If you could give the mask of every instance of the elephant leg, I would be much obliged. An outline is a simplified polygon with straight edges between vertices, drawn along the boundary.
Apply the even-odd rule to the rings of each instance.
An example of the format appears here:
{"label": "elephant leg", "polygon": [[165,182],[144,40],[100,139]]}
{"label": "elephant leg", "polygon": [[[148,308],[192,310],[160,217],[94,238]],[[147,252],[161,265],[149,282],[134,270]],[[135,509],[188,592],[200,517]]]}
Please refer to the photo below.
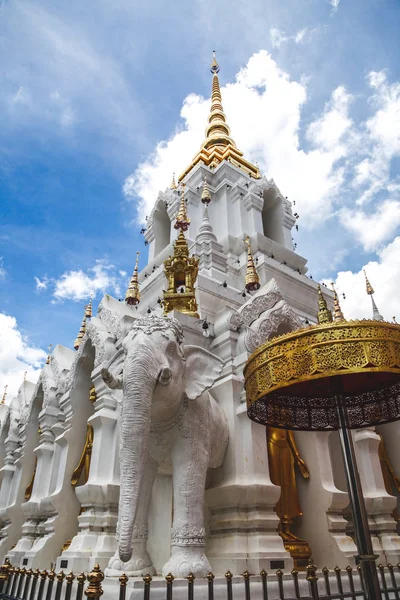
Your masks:
{"label": "elephant leg", "polygon": [[104,573],[108,576],[116,576],[124,573],[128,576],[139,576],[148,574],[152,575],[156,573],[147,549],[148,527],[148,512],[151,500],[152,490],[158,466],[154,460],[148,457],[144,471],[143,478],[140,490],[138,506],[133,530],[132,543],[132,555],[129,561],[123,562],[119,557],[118,550],[110,560],[108,567]]}
{"label": "elephant leg", "polygon": [[190,572],[199,577],[205,577],[211,568],[205,553],[204,502],[204,495],[206,475],[209,462],[208,452],[203,448],[196,446],[191,439],[181,440],[172,456],[173,468],[173,483],[174,515],[171,536],[171,555],[162,572],[165,577],[170,572],[176,577],[186,577]]}

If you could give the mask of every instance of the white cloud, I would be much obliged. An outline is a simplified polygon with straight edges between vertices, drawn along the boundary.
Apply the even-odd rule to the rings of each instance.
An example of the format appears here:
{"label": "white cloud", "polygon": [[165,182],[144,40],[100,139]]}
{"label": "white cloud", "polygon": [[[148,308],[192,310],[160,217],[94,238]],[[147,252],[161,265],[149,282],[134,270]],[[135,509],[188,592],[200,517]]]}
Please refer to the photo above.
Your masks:
{"label": "white cloud", "polygon": [[306,39],[310,39],[312,34],[315,32],[315,28],[311,30],[307,27],[292,35],[287,35],[282,31],[277,28],[270,28],[270,38],[272,47],[279,48],[283,44],[289,41],[293,41],[296,45],[297,44],[303,43]]}
{"label": "white cloud", "polygon": [[346,228],[354,233],[363,246],[366,251],[375,251],[382,243],[387,241],[395,232],[400,223],[400,202],[396,201],[386,200],[379,206],[375,212],[369,213],[359,210],[344,209],[340,211],[340,219],[342,223]]}
{"label": "white cloud", "polygon": [[36,283],[36,289],[37,291],[46,290],[48,286],[49,280],[45,275],[41,281],[37,276],[34,276],[34,279]]}
{"label": "white cloud", "polygon": [[[400,237],[396,237],[393,241],[377,253],[377,260],[368,262],[364,267],[375,292],[374,298],[380,313],[389,322],[394,315],[400,323],[400,298],[398,292],[398,283],[400,276]],[[364,273],[360,268],[358,272],[344,271],[339,272],[336,279],[336,287],[339,293],[345,293],[346,299],[341,301],[342,309],[347,319],[356,318],[367,318],[372,316],[371,298],[366,295]]]}
{"label": "white cloud", "polygon": [[6,269],[4,267],[4,261],[3,257],[0,257],[0,279],[4,279],[6,275]]}
{"label": "white cloud", "polygon": [[340,2],[340,0],[330,0],[329,4],[332,6],[332,13],[330,14],[333,14],[337,12]]}
{"label": "white cloud", "polygon": [[54,290],[53,295],[56,300],[61,300],[70,299],[76,301],[87,300],[92,293],[94,297],[99,292],[103,293],[107,291],[119,295],[121,291],[120,285],[121,281],[114,266],[108,263],[104,260],[97,260],[95,266],[89,269],[85,272],[82,270],[72,270],[65,273],[57,280],[54,283]]}
{"label": "white cloud", "polygon": [[29,340],[20,332],[16,319],[11,316],[0,312],[0,393],[2,394],[4,386],[8,384],[8,399],[12,398],[17,392],[23,380],[25,371],[28,381],[36,382],[43,364],[46,358],[46,353],[42,350],[29,345]]}

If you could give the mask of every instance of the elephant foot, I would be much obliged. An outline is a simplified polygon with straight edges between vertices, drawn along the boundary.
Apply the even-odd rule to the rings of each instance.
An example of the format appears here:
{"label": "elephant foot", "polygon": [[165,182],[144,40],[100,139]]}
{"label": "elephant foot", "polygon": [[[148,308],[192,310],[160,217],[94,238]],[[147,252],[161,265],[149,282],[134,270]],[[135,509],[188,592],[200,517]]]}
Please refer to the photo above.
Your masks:
{"label": "elephant foot", "polygon": [[170,573],[175,577],[182,578],[187,577],[191,572],[197,577],[205,577],[211,570],[210,564],[204,552],[204,547],[200,546],[174,546],[173,545],[170,558],[161,571],[164,577]]}
{"label": "elephant foot", "polygon": [[110,560],[109,564],[105,571],[105,576],[119,576],[125,573],[128,577],[143,576],[148,574],[153,576],[156,572],[151,559],[147,551],[145,550],[139,555],[133,555],[129,561],[123,562],[119,557],[117,552]]}

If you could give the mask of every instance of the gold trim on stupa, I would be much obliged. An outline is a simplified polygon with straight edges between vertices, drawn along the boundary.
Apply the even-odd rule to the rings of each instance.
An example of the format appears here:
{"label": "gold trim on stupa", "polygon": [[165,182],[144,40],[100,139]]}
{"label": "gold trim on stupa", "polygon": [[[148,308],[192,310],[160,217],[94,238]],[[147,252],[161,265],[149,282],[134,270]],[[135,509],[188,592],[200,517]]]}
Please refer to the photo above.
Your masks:
{"label": "gold trim on stupa", "polygon": [[81,343],[86,331],[86,313],[88,306],[85,306],[85,311],[84,315],[79,332],[74,342],[74,350],[78,350],[81,344]]}
{"label": "gold trim on stupa", "polygon": [[45,365],[49,365],[51,360],[51,354],[52,344],[49,344],[48,349],[47,347],[48,351],[48,354]]}
{"label": "gold trim on stupa", "polygon": [[332,322],[333,321],[332,312],[328,309],[326,301],[322,293],[321,287],[322,286],[318,285],[318,323],[320,324]]}
{"label": "gold trim on stupa", "polygon": [[92,299],[91,297],[87,306],[86,304],[85,311],[85,315],[86,319],[91,319],[92,317]]}
{"label": "gold trim on stupa", "polygon": [[247,291],[257,291],[260,287],[260,279],[255,266],[252,254],[249,236],[246,236],[245,240],[244,240],[247,246],[247,263],[245,279],[245,287]]}
{"label": "gold trim on stupa", "polygon": [[202,193],[201,198],[201,202],[206,205],[210,203],[211,199],[211,194],[208,185],[206,176],[204,176],[203,190]]}
{"label": "gold trim on stupa", "polygon": [[363,270],[365,278],[366,288],[366,292],[368,295],[372,295],[374,294],[374,290],[368,278],[365,270]]}
{"label": "gold trim on stupa", "polygon": [[187,214],[186,201],[184,196],[184,192],[185,184],[181,183],[181,196],[179,209],[174,226],[175,229],[179,229],[186,232],[189,227],[190,223],[190,219]]}
{"label": "gold trim on stupa", "polygon": [[175,173],[173,173],[172,180],[170,187],[170,189],[174,190],[178,188],[177,184],[176,183],[175,177]]}
{"label": "gold trim on stupa", "polygon": [[201,149],[184,172],[179,176],[179,182],[190,172],[192,168],[200,162],[207,166],[214,168],[224,160],[228,160],[233,165],[240,168],[252,177],[258,179],[260,175],[258,167],[243,158],[243,154],[236,146],[235,142],[230,136],[230,129],[226,121],[226,117],[222,105],[222,100],[218,73],[220,69],[215,56],[215,52],[213,52],[213,60],[210,69],[213,75],[212,84],[211,109],[208,118],[208,125],[206,129],[206,138],[202,144]]}
{"label": "gold trim on stupa", "polygon": [[181,230],[174,245],[174,253],[164,261],[164,267],[168,285],[168,289],[163,291],[163,298],[164,314],[167,314],[173,310],[198,318],[197,305],[194,286],[197,278],[199,259],[194,256],[190,257],[188,245],[183,231]]}
{"label": "gold trim on stupa", "polygon": [[125,297],[125,304],[136,306],[140,303],[140,290],[138,278],[138,271],[139,251],[137,251],[136,256],[136,261],[133,274],[128,288]]}

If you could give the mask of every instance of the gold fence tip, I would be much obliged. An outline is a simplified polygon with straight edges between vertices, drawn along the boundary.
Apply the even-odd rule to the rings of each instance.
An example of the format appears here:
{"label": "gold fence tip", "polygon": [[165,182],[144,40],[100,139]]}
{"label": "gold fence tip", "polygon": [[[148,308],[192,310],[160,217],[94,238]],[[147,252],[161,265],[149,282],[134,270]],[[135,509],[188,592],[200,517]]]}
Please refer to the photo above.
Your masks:
{"label": "gold fence tip", "polygon": [[40,573],[39,569],[38,568],[34,570],[33,572],[33,576],[36,580],[39,577]]}
{"label": "gold fence tip", "polygon": [[147,575],[143,576],[143,580],[145,584],[150,585],[150,584],[152,580],[152,578],[150,574],[145,574]]}
{"label": "gold fence tip", "polygon": [[29,579],[32,575],[33,573],[33,571],[31,568],[27,570],[26,574]]}
{"label": "gold fence tip", "polygon": [[324,574],[328,574],[329,572],[329,570],[325,565],[322,570],[323,575]]}
{"label": "gold fence tip", "polygon": [[25,567],[20,570],[21,575],[25,576],[26,572],[26,568]]}
{"label": "gold fence tip", "polygon": [[246,580],[249,580],[250,576],[250,572],[249,574],[248,570],[246,570],[242,573],[242,577]]}
{"label": "gold fence tip", "polygon": [[71,585],[72,584],[75,577],[72,571],[66,576],[66,580],[67,584]]}
{"label": "gold fence tip", "polygon": [[[356,567],[358,571],[361,571],[361,566],[359,563]],[[399,569],[400,567],[400,562],[398,565]]]}
{"label": "gold fence tip", "polygon": [[186,577],[189,583],[193,583],[195,579],[195,575],[191,572],[190,572],[187,577]]}
{"label": "gold fence tip", "polygon": [[260,572],[260,576],[264,578],[265,577],[267,577],[267,573],[264,569]]}
{"label": "gold fence tip", "polygon": [[83,585],[86,579],[86,576],[84,572],[81,572],[77,577],[77,581],[79,585]]}
{"label": "gold fence tip", "polygon": [[[126,573],[123,573],[119,578],[120,586],[126,586],[129,578],[127,577]],[[145,582],[146,583],[145,579],[150,576],[148,576],[147,575],[143,577],[143,579]],[[151,578],[150,579],[151,581]]]}
{"label": "gold fence tip", "polygon": [[56,575],[55,571],[54,570],[50,570],[52,571],[48,572],[47,576],[50,581],[53,581],[55,579]]}
{"label": "gold fence tip", "polygon": [[336,565],[334,568],[335,573],[340,573],[341,571],[340,567]]}
{"label": "gold fence tip", "polygon": [[383,570],[384,568],[383,564],[381,563],[378,565],[378,569]]}
{"label": "gold fence tip", "polygon": [[346,568],[346,571],[349,573],[353,571],[353,569],[349,564]]}
{"label": "gold fence tip", "polygon": [[276,576],[279,578],[282,578],[283,576],[283,571],[280,569],[279,568],[276,572]]}
{"label": "gold fence tip", "polygon": [[174,580],[174,575],[173,577],[172,573],[168,573],[165,577],[165,579],[169,585],[170,582],[172,584]]}
{"label": "gold fence tip", "polygon": [[57,575],[57,581],[62,582],[64,580],[65,576],[64,572],[63,571],[62,569]]}
{"label": "gold fence tip", "polygon": [[225,577],[227,580],[231,580],[233,576],[231,572],[229,570],[225,573]]}
{"label": "gold fence tip", "polygon": [[85,595],[89,598],[93,598],[101,596],[103,594],[103,590],[101,586],[101,582],[102,582],[104,578],[104,574],[100,568],[99,564],[96,563],[92,571],[87,575],[87,579],[89,582],[89,584],[85,591]]}
{"label": "gold fence tip", "polygon": [[41,570],[40,576],[42,579],[46,579],[48,575],[48,573],[46,569],[42,571]]}
{"label": "gold fence tip", "polygon": [[214,580],[215,576],[212,572],[209,572],[206,577],[207,577],[208,581],[211,582]]}
{"label": "gold fence tip", "polygon": [[393,565],[389,562],[387,566],[389,569],[393,569]]}
{"label": "gold fence tip", "polygon": [[293,568],[291,572],[291,573],[293,577],[297,577],[298,575],[298,570],[294,568]]}

